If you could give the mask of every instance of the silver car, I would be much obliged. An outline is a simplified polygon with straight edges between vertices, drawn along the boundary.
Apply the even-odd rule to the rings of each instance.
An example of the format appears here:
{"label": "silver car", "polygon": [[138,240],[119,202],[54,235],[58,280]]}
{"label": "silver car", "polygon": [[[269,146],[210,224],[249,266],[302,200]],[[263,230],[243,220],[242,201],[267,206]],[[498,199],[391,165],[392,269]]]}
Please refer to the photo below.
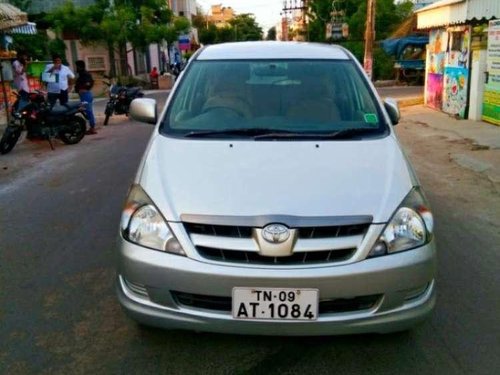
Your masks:
{"label": "silver car", "polygon": [[323,335],[406,330],[430,315],[435,303],[436,250],[433,235],[433,217],[419,183],[392,130],[399,120],[399,111],[393,99],[382,102],[357,61],[347,50],[336,46],[300,43],[270,42],[248,42],[209,46],[197,52],[180,76],[160,117],[153,99],[135,99],[130,114],[137,120],[156,124],[124,208],[121,220],[117,285],[118,298],[126,313],[141,324],[201,331],[271,335]]}

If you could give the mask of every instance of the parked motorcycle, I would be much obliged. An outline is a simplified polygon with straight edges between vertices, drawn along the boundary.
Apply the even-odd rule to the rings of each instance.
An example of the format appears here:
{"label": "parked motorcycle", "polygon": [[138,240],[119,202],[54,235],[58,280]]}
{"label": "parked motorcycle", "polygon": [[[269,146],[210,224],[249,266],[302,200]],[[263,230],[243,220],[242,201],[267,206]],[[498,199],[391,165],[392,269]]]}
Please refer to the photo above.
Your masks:
{"label": "parked motorcycle", "polygon": [[177,62],[173,64],[171,68],[171,71],[174,76],[175,81],[176,80],[180,74],[183,68],[182,64],[179,62]]}
{"label": "parked motorcycle", "polygon": [[109,99],[106,105],[105,110],[105,116],[104,125],[108,125],[109,119],[113,114],[118,115],[124,114],[128,117],[130,105],[133,99],[144,97],[141,87],[131,87],[118,85],[114,83],[103,81],[109,88]]}
{"label": "parked motorcycle", "polygon": [[18,141],[23,130],[27,130],[29,138],[47,139],[53,151],[54,149],[52,141],[55,138],[59,138],[66,144],[74,144],[79,143],[84,136],[86,131],[86,115],[85,110],[86,106],[86,102],[70,102],[65,105],[58,105],[51,107],[42,91],[36,91],[28,94],[28,103],[20,109],[21,102],[20,95],[16,94],[17,98],[11,109],[11,118],[0,140],[0,154],[5,154],[11,151]]}

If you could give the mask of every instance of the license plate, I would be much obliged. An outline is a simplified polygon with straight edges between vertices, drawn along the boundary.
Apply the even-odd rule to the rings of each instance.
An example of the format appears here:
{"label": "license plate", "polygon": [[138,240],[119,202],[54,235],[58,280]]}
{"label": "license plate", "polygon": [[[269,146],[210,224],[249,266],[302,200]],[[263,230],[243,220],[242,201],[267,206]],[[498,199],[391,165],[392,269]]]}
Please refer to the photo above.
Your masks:
{"label": "license plate", "polygon": [[318,289],[269,288],[234,287],[232,291],[232,315],[234,319],[249,320],[302,320],[311,321],[317,319],[319,293]]}

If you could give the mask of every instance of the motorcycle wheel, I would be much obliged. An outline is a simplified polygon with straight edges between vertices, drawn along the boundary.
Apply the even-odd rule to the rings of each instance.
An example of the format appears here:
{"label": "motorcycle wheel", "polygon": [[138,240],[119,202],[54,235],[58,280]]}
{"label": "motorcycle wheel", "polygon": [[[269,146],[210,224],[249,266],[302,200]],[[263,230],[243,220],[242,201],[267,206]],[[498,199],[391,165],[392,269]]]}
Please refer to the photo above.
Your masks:
{"label": "motorcycle wheel", "polygon": [[114,108],[109,106],[107,106],[105,110],[105,117],[104,124],[105,126],[108,125],[109,119],[113,113]]}
{"label": "motorcycle wheel", "polygon": [[86,131],[86,123],[84,119],[78,116],[75,116],[70,119],[68,124],[59,132],[59,136],[62,141],[66,144],[71,144],[69,145],[75,144],[80,142],[84,136]]}
{"label": "motorcycle wheel", "polygon": [[3,135],[0,141],[0,154],[6,154],[12,150],[16,144],[21,134],[21,129],[17,128],[13,128],[7,127],[5,130]]}
{"label": "motorcycle wheel", "polygon": [[105,126],[108,125],[109,120],[110,116],[109,114],[105,114],[105,116],[104,123],[103,123]]}

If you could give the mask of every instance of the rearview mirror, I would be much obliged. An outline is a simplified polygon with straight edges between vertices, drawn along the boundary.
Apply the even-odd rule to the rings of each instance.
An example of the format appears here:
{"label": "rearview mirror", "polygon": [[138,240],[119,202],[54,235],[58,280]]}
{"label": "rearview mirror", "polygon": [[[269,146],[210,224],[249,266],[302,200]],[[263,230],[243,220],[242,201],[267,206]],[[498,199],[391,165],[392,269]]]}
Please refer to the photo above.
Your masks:
{"label": "rearview mirror", "polygon": [[392,123],[392,125],[395,125],[399,123],[400,117],[400,112],[397,100],[392,98],[387,98],[385,99],[384,100],[384,106],[386,110],[387,111]]}
{"label": "rearview mirror", "polygon": [[130,105],[130,115],[134,120],[151,124],[156,124],[157,120],[157,109],[156,100],[149,98],[137,98],[132,101]]}

